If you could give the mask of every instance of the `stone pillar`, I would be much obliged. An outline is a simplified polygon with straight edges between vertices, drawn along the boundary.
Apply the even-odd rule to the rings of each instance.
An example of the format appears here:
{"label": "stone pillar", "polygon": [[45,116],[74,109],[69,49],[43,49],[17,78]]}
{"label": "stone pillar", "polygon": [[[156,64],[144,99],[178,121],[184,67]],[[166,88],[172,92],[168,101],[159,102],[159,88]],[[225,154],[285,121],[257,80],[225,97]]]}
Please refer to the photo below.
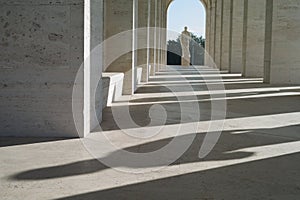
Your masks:
{"label": "stone pillar", "polygon": [[[102,86],[101,79],[103,69],[100,67],[98,67],[103,65],[103,49],[100,49],[99,46],[103,40],[103,1],[95,0],[86,0],[84,3],[85,12],[84,17],[84,57],[85,61],[84,66],[84,127],[84,135],[80,135],[82,137],[87,135],[98,126],[102,119],[102,104],[103,100],[102,91]],[[98,81],[100,77],[100,83]]]}
{"label": "stone pillar", "polygon": [[158,33],[157,29],[158,23],[158,1],[160,0],[153,0],[154,2],[154,16],[153,14],[154,18],[154,27],[153,25],[154,29],[154,59],[153,64],[151,68],[151,75],[155,75],[157,64],[157,47]]}
{"label": "stone pillar", "polygon": [[222,26],[223,6],[223,0],[216,0],[216,19],[215,36],[215,55],[214,59],[215,63],[220,70],[221,67],[221,54],[222,34]]}
{"label": "stone pillar", "polygon": [[223,0],[223,8],[222,26],[221,53],[221,65],[220,65],[222,70],[229,70],[230,65],[231,49],[231,0]]}
{"label": "stone pillar", "polygon": [[150,74],[150,67],[151,55],[152,49],[150,48],[150,44],[152,36],[151,31],[151,0],[147,0],[147,82],[148,82]]}
{"label": "stone pillar", "polygon": [[[96,125],[95,121],[85,124],[90,119],[89,112],[90,94],[86,89],[101,77],[101,54],[98,65],[90,65],[86,71],[79,70],[84,60],[92,49],[102,42],[102,26],[103,12],[102,1],[86,1],[78,0],[52,1],[42,0],[38,1],[0,1],[0,18],[2,22],[0,30],[1,39],[0,46],[0,59],[1,71],[0,75],[1,89],[1,104],[6,106],[1,106],[0,125],[0,136],[35,137],[85,137],[84,128],[92,129]],[[96,92],[96,114],[100,119],[102,110],[101,101],[101,93]],[[76,83],[79,90],[74,97],[72,97],[74,81],[78,74],[79,79]],[[82,135],[78,135],[74,122],[73,114],[77,117],[78,127]],[[84,15],[84,10],[89,10],[90,15]],[[74,110],[71,108],[74,100]],[[82,115],[86,107],[85,116]],[[94,71],[96,75],[91,75]]]}
{"label": "stone pillar", "polygon": [[158,72],[160,67],[161,59],[161,49],[160,51],[161,43],[161,20],[162,10],[161,6],[162,4],[162,0],[157,0],[156,9],[156,42],[156,53],[155,66],[155,71]]}
{"label": "stone pillar", "polygon": [[167,26],[167,8],[166,1],[164,1],[162,7],[162,38],[161,42],[162,46],[162,56],[161,64],[162,69],[164,69],[167,63]]}
{"label": "stone pillar", "polygon": [[204,65],[209,66],[211,66],[209,51],[210,53],[210,45],[211,39],[210,35],[211,23],[211,6],[212,5],[208,4],[206,6],[206,27],[205,40],[206,38],[205,43],[205,52]]}
{"label": "stone pillar", "polygon": [[[106,39],[124,31],[128,31],[132,30],[134,25],[133,22],[133,0],[119,0],[117,1],[105,0],[104,3],[105,18],[104,16],[105,30],[104,35]],[[134,90],[133,83],[133,76],[132,69],[133,57],[132,52],[130,52],[118,58],[105,69],[106,72],[123,72],[124,74],[123,94],[133,94]],[[106,63],[106,55],[115,50],[121,48],[117,45],[113,46],[106,46],[104,52],[104,60]],[[126,39],[123,44],[118,44],[120,45],[127,46],[132,49],[132,39]]]}
{"label": "stone pillar", "polygon": [[270,51],[271,58],[270,63],[271,63],[270,70],[270,82],[273,84],[300,84],[300,59],[299,55],[300,49],[300,41],[299,37],[300,29],[300,1],[296,0],[290,0],[286,1],[278,0],[273,0],[273,2],[268,0],[268,6],[272,7],[274,11],[270,10],[272,13],[272,31],[271,38],[267,38],[266,41],[270,40],[272,41]]}
{"label": "stone pillar", "polygon": [[264,58],[264,83],[268,83],[272,82],[270,80],[271,63],[272,43],[272,37],[273,19],[273,0],[267,0],[266,3],[266,10],[265,35],[265,39]]}
{"label": "stone pillar", "polygon": [[264,51],[265,29],[265,17],[266,5],[266,1],[258,1],[248,0],[248,4],[247,6],[248,10],[247,19],[247,30],[245,58],[245,69],[244,73],[245,77],[263,77],[264,65]]}
{"label": "stone pillar", "polygon": [[232,37],[231,58],[231,65],[230,72],[237,73],[242,73],[243,69],[243,44],[244,36],[243,32],[244,20],[244,0],[233,0],[232,22]]}
{"label": "stone pillar", "polygon": [[[148,25],[148,0],[139,0],[138,5],[138,27],[141,28],[146,28]],[[146,82],[148,81],[147,58],[147,49],[139,49],[137,53],[137,67],[143,68],[142,69],[142,75],[141,80],[142,82]],[[138,46],[147,46],[147,41],[148,37],[147,36],[147,32],[141,31],[139,31],[137,36],[138,38]]]}
{"label": "stone pillar", "polygon": [[[149,1],[150,7],[150,15],[148,19],[149,19],[149,40],[149,46],[154,47],[155,47],[156,43],[156,34],[155,30],[156,20],[156,4],[157,0],[151,0]],[[150,50],[149,48],[149,68],[150,74],[151,76],[155,75],[155,68],[156,52],[155,48],[151,48]]]}
{"label": "stone pillar", "polygon": [[[142,37],[137,36],[140,34],[143,35],[143,34],[138,32],[139,14],[139,0],[133,0],[133,17],[132,21],[133,25],[132,30],[133,28],[132,43],[132,69],[134,73],[133,74],[132,88],[133,88],[132,94],[137,90],[137,86],[140,81],[141,81],[141,77],[138,77],[143,75],[138,72],[138,39]],[[146,35],[143,36],[146,37]]]}
{"label": "stone pillar", "polygon": [[208,27],[210,31],[209,32],[209,52],[208,50],[209,55],[209,59],[210,60],[206,59],[210,66],[214,67],[215,54],[215,42],[216,36],[215,38],[216,26],[216,0],[212,0],[212,3],[210,8],[210,26]]}

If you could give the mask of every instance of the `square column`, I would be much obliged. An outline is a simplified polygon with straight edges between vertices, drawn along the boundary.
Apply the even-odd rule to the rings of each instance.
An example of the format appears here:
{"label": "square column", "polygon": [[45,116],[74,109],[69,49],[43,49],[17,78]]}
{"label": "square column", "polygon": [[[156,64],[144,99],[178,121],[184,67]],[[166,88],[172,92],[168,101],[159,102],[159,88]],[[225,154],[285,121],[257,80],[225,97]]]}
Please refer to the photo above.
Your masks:
{"label": "square column", "polygon": [[231,47],[231,0],[223,0],[223,6],[222,29],[222,34],[221,57],[221,69],[224,70],[229,70],[230,66]]}
{"label": "square column", "polygon": [[245,25],[244,20],[244,0],[233,0],[232,21],[232,34],[231,59],[231,63],[230,72],[235,73],[241,73],[243,70],[243,42],[245,38],[244,35],[243,29]]}
{"label": "square column", "polygon": [[[104,34],[105,40],[120,33],[126,31],[131,31],[134,27],[134,23],[138,22],[134,20],[133,5],[133,0],[120,0],[116,1],[106,0],[104,2],[104,8],[105,12],[104,23],[105,30]],[[133,52],[129,52],[115,59],[113,63],[107,63],[107,57],[110,57],[110,53],[116,52],[120,50],[120,45],[129,49],[132,49],[133,45],[133,35],[123,40],[122,44],[114,44],[110,43],[109,45],[105,46],[104,55],[104,62],[110,65],[105,69],[105,72],[123,72],[124,74],[123,94],[131,95],[134,91],[134,74],[132,70],[134,61]]]}
{"label": "square column", "polygon": [[263,77],[264,67],[264,51],[265,29],[265,19],[266,1],[258,1],[248,0],[247,8],[247,33],[245,49],[245,56],[244,77]]}
{"label": "square column", "polygon": [[300,84],[300,58],[299,54],[300,50],[300,41],[299,37],[300,29],[300,0],[288,0],[290,1],[274,0],[273,1],[267,0],[269,11],[272,17],[268,19],[273,23],[271,23],[272,27],[269,27],[269,32],[271,29],[271,34],[267,34],[266,42],[271,41],[269,50],[270,58],[270,73],[269,75],[271,84]]}
{"label": "square column", "polygon": [[205,44],[205,50],[204,54],[205,52],[204,64],[207,66],[211,66],[210,57],[209,53],[210,51],[211,35],[210,37],[211,25],[211,8],[210,6],[212,5],[207,5],[206,10],[206,31],[205,36],[206,34],[205,39],[206,39]]}
{"label": "square column", "polygon": [[[147,47],[148,38],[148,34],[147,31],[138,31],[137,40],[138,38],[138,44],[139,50],[137,52],[137,65],[136,67],[142,68],[142,74],[141,81],[143,82],[147,82],[148,80],[147,60],[147,56],[148,50],[147,48],[140,49],[142,47]],[[148,24],[148,0],[139,0],[138,5],[138,28],[145,29],[147,28]]]}
{"label": "square column", "polygon": [[216,3],[216,20],[215,37],[215,54],[214,61],[218,68],[220,69],[221,67],[221,54],[222,36],[222,27],[223,7],[223,0],[217,0]]}
{"label": "square column", "polygon": [[155,48],[156,44],[156,34],[155,30],[156,20],[156,4],[157,0],[149,0],[148,3],[148,5],[150,5],[149,11],[150,10],[148,18],[148,25],[149,29],[148,33],[149,37],[148,36],[149,45],[147,46],[153,47],[149,49],[148,56],[148,61],[149,67],[148,65],[150,75],[153,76],[155,73],[155,66],[156,52]]}

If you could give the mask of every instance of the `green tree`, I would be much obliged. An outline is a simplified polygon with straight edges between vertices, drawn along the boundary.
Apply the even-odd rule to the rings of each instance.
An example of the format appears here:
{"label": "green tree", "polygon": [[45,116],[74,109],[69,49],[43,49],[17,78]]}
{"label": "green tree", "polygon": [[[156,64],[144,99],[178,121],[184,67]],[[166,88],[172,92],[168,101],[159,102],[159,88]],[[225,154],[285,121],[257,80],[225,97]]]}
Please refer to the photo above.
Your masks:
{"label": "green tree", "polygon": [[205,48],[205,38],[202,37],[204,36],[198,36],[192,33],[191,34],[192,41],[196,42],[198,44],[203,48]]}

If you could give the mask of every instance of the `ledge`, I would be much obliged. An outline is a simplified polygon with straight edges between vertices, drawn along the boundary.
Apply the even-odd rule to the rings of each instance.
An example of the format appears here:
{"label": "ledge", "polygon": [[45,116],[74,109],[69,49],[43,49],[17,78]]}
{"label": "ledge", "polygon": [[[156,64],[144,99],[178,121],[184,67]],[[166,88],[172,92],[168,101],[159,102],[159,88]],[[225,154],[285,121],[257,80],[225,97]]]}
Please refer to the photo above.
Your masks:
{"label": "ledge", "polygon": [[106,73],[102,73],[102,77],[103,99],[103,108],[108,107],[106,106],[111,106],[113,101],[118,100],[122,95],[123,83],[124,77],[124,73],[118,73],[104,72]]}

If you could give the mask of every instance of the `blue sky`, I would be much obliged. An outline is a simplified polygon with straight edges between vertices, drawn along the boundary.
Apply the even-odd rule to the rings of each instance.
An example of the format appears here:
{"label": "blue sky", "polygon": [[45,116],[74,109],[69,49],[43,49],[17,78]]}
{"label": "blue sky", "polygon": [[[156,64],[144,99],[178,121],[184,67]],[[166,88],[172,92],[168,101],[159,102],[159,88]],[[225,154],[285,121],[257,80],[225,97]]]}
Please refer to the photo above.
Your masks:
{"label": "blue sky", "polygon": [[[170,5],[168,11],[168,21],[167,26],[168,30],[179,32],[183,32],[184,26],[187,26],[189,31],[194,33],[199,36],[205,36],[205,9],[200,0],[174,0]],[[176,38],[178,34],[173,33],[169,32],[171,33],[168,33],[168,39],[174,39]]]}

